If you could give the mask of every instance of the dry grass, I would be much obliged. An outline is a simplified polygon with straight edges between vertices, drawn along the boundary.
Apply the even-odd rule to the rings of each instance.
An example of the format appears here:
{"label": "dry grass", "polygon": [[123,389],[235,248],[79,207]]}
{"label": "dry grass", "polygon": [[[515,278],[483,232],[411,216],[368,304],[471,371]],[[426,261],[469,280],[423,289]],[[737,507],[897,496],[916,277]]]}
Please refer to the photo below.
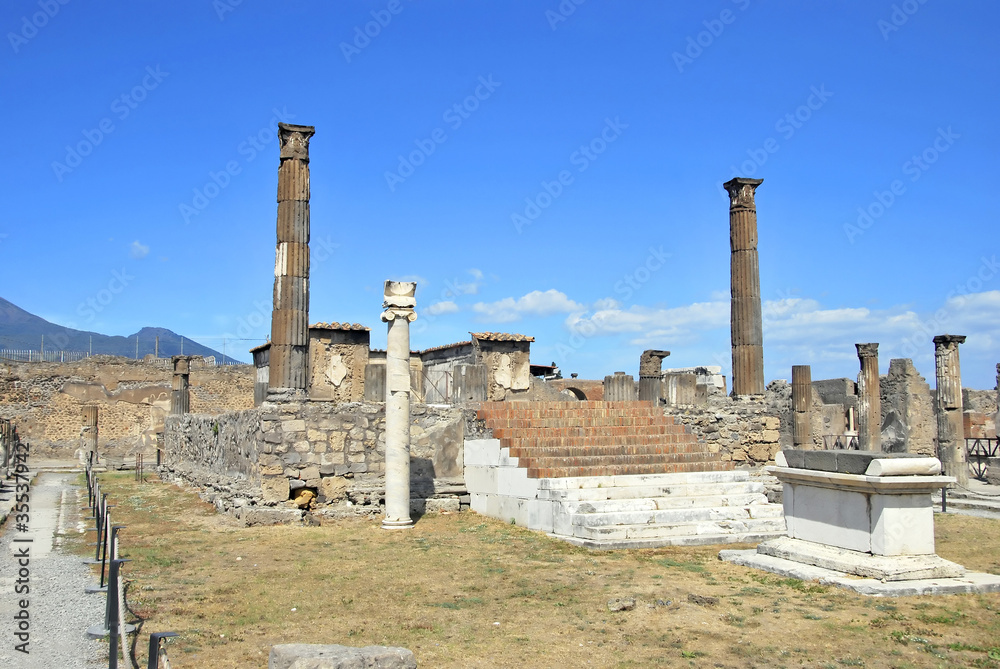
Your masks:
{"label": "dry grass", "polygon": [[[783,578],[717,561],[718,547],[596,552],[579,549],[539,534],[470,513],[425,516],[409,531],[385,532],[375,522],[349,521],[321,527],[241,528],[190,493],[161,483],[136,484],[128,475],[103,475],[104,487],[116,504],[115,521],[128,524],[121,537],[132,606],[146,618],[140,647],[146,645],[149,632],[171,630],[180,633],[171,650],[172,667],[265,668],[270,645],[289,642],[403,646],[413,650],[422,669],[479,667],[832,667],[1000,667],[1000,595],[878,599]],[[937,517],[939,554],[974,569],[1000,573],[1000,521],[955,516]],[[636,609],[612,614],[606,603],[615,597],[635,597]],[[689,602],[689,594],[719,598],[717,605]]]}

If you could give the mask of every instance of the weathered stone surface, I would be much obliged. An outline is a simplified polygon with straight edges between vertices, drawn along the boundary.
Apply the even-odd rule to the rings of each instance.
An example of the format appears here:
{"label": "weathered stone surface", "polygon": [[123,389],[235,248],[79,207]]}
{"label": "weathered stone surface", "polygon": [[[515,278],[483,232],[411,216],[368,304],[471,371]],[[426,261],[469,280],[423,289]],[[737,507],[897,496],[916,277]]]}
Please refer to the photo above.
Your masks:
{"label": "weathered stone surface", "polygon": [[246,507],[239,517],[249,526],[267,526],[272,525],[296,523],[301,520],[302,514],[300,510],[292,508],[268,507]]}
{"label": "weathered stone surface", "polygon": [[410,650],[402,648],[379,646],[371,646],[358,648],[338,645],[284,644],[271,647],[268,669],[417,669],[416,658]]}
{"label": "weathered stone surface", "polygon": [[265,502],[278,502],[288,500],[290,491],[289,479],[284,476],[267,476],[262,479],[261,484],[262,497]]}
{"label": "weathered stone surface", "polygon": [[608,601],[607,606],[610,612],[630,611],[635,609],[636,605],[636,600],[630,596],[625,598],[615,598]]}
{"label": "weathered stone surface", "polygon": [[734,396],[763,395],[765,391],[763,369],[762,320],[757,243],[758,239],[755,190],[764,180],[736,177],[723,184],[730,196],[731,260],[731,334],[733,369],[733,392]]}

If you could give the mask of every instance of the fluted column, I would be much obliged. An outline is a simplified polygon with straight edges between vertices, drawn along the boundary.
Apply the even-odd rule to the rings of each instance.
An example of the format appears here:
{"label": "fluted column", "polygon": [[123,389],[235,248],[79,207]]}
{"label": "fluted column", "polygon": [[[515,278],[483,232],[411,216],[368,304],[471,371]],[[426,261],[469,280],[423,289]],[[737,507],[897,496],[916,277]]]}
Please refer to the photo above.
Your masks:
{"label": "fluted column", "polygon": [[409,429],[410,411],[410,359],[409,324],[416,319],[415,306],[415,295],[416,283],[386,281],[384,293],[385,298],[381,320],[388,323],[388,336],[386,356],[385,481],[386,486],[385,505],[385,516],[382,523],[383,529],[397,529],[411,527],[410,508],[410,433]]}
{"label": "fluted column", "polygon": [[730,196],[731,260],[731,335],[733,370],[733,396],[764,395],[763,351],[762,342],[762,317],[759,275],[757,222],[755,200],[755,189],[762,183],[762,179],[735,178],[723,184]]}
{"label": "fluted column", "polygon": [[937,427],[937,452],[945,474],[954,477],[959,485],[968,486],[968,469],[964,435],[963,404],[958,345],[965,342],[966,336],[950,335],[940,335],[933,338],[935,346],[936,395],[935,408]]}
{"label": "fluted column", "polygon": [[880,388],[878,365],[878,343],[855,344],[860,362],[860,372],[858,378],[858,417],[859,449],[866,451],[881,451],[881,421]]}
{"label": "fluted column", "polygon": [[91,452],[97,454],[99,430],[98,426],[99,418],[99,407],[95,406],[84,406],[82,410],[82,425],[81,436],[82,442],[81,446],[84,453]]}
{"label": "fluted column", "polygon": [[670,351],[660,350],[645,350],[640,356],[638,397],[639,401],[646,401],[659,405],[663,397],[663,385],[662,360],[670,355]]}
{"label": "fluted column", "polygon": [[309,288],[310,185],[309,176],[309,141],[315,131],[314,127],[279,123],[280,160],[277,199],[278,205],[275,273],[269,366],[269,389],[290,389],[304,391],[307,383]]}
{"label": "fluted column", "polygon": [[179,415],[188,413],[190,410],[190,402],[189,381],[191,356],[172,356],[173,371],[170,415]]}
{"label": "fluted column", "polygon": [[792,367],[792,400],[793,446],[797,449],[813,449],[813,444],[811,429],[811,405],[812,401],[811,384],[811,367],[807,365],[797,365]]}

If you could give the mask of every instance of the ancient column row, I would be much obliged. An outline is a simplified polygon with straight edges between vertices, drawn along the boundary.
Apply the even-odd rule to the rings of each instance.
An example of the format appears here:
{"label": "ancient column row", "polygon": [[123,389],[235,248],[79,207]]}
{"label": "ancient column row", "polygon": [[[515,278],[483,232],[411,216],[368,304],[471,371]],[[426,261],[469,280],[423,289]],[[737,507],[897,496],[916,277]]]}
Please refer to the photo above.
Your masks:
{"label": "ancient column row", "polygon": [[314,127],[279,123],[280,160],[277,199],[278,204],[275,273],[269,367],[269,390],[288,389],[304,391],[307,383],[309,289],[309,240],[310,232],[309,201],[310,197],[309,142],[315,131]]}
{"label": "ancient column row", "polygon": [[731,328],[733,396],[764,395],[762,319],[757,243],[758,242],[755,197],[755,189],[762,183],[763,179],[735,178],[723,184],[730,197],[731,266]]}

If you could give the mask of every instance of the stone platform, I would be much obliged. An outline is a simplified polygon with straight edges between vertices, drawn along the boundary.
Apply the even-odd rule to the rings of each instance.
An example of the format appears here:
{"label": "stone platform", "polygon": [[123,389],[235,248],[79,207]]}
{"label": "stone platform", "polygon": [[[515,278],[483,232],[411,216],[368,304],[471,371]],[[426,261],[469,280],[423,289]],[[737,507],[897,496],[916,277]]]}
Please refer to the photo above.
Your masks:
{"label": "stone platform", "polygon": [[847,589],[869,596],[903,596],[960,594],[1000,592],[1000,576],[986,573],[966,572],[960,577],[919,579],[895,581],[883,581],[873,578],[863,578],[845,572],[760,553],[754,549],[744,550],[722,550],[719,554],[720,559],[732,563],[806,581],[815,581],[822,585],[829,585]]}

